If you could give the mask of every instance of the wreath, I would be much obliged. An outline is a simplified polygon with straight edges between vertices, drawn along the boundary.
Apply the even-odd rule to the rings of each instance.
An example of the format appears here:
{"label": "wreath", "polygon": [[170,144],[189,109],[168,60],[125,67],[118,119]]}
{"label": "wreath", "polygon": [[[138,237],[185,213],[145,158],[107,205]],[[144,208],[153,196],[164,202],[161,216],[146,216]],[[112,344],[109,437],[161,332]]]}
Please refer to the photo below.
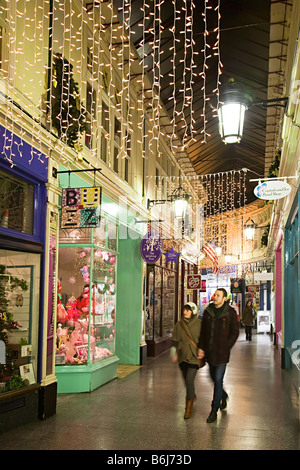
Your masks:
{"label": "wreath", "polygon": [[58,137],[75,150],[79,150],[79,135],[83,133],[86,129],[86,118],[85,109],[80,100],[80,96],[78,83],[73,79],[73,66],[60,54],[56,54],[53,61],[52,88],[52,96],[53,98],[51,116],[52,124],[57,131]]}

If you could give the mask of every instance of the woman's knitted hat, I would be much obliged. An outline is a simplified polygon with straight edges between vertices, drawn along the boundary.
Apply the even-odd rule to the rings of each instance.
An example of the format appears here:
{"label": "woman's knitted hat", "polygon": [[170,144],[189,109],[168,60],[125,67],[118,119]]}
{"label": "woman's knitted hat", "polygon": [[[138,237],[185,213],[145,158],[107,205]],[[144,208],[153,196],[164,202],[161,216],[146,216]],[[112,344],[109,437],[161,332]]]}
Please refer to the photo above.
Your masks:
{"label": "woman's knitted hat", "polygon": [[197,305],[195,303],[191,302],[187,302],[184,306],[184,309],[189,310],[191,310],[193,314],[196,314],[197,312]]}

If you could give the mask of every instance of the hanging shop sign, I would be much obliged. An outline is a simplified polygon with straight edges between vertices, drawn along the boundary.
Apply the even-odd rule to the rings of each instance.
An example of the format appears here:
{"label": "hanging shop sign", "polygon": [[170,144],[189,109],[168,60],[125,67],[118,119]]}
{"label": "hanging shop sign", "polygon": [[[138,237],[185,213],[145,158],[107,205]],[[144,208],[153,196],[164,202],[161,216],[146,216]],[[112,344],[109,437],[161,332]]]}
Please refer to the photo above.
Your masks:
{"label": "hanging shop sign", "polygon": [[230,281],[230,289],[231,293],[241,293],[242,291],[242,281],[241,279],[237,279],[231,278]]}
{"label": "hanging shop sign", "polygon": [[162,253],[166,256],[166,264],[171,261],[174,261],[176,264],[181,253],[179,252],[175,252],[172,246],[169,252]]}
{"label": "hanging shop sign", "polygon": [[89,187],[87,188],[66,188],[62,190],[62,205],[61,228],[69,229],[80,228],[95,228],[100,226],[102,187]]}
{"label": "hanging shop sign", "polygon": [[272,272],[266,273],[268,272],[265,272],[261,273],[254,273],[254,280],[257,281],[272,281],[273,279],[273,274]]}
{"label": "hanging shop sign", "polygon": [[261,183],[254,188],[254,192],[255,196],[261,199],[267,200],[271,200],[280,199],[288,195],[291,190],[291,186],[287,183],[283,181],[277,180],[264,181],[266,182]]}
{"label": "hanging shop sign", "polygon": [[144,261],[145,261],[149,264],[153,264],[158,261],[162,254],[163,244],[161,239],[157,233],[153,232],[149,232],[143,236],[140,247],[141,255]]}
{"label": "hanging shop sign", "polygon": [[201,289],[202,287],[202,283],[201,274],[194,274],[190,275],[187,275],[187,289],[196,290]]}

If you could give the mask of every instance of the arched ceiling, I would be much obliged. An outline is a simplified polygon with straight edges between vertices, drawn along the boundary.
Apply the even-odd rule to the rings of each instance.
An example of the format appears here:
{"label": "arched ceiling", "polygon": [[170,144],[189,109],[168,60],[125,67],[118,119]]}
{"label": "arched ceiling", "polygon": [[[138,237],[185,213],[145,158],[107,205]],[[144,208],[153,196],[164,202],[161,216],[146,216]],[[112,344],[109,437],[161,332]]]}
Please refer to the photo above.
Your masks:
{"label": "arched ceiling", "polygon": [[[249,108],[246,115],[243,138],[239,144],[224,144],[220,138],[216,114],[213,110],[217,105],[217,96],[215,92],[218,72],[218,66],[222,63],[221,88],[231,78],[240,83],[255,96],[255,101],[267,100],[270,95],[270,78],[281,73],[284,63],[285,30],[286,26],[285,15],[288,2],[273,0],[272,6],[280,9],[279,18],[275,25],[271,20],[271,0],[220,0],[219,35],[219,54],[206,59],[205,86],[204,91],[203,68],[205,41],[212,48],[218,39],[216,29],[218,27],[217,0],[194,0],[193,18],[194,57],[193,98],[194,138],[183,153],[178,152],[177,156],[187,174],[203,175],[247,168],[257,175],[263,176],[266,172],[266,146],[270,146],[268,154],[275,155],[277,141],[268,132],[267,116],[268,110],[261,106],[254,106]],[[171,76],[173,69],[172,59],[173,55],[174,35],[171,30],[174,25],[174,1],[142,0],[131,0],[130,24],[131,38],[140,57],[144,54],[144,63],[148,76],[153,80],[153,37],[159,38],[160,96],[171,119],[174,111],[174,100],[170,98],[174,92]],[[186,39],[183,33],[176,42],[176,106],[180,108],[182,97],[183,66],[185,54],[187,54]],[[176,0],[177,19],[175,28],[184,30],[184,13],[189,8],[190,0]],[[282,49],[271,60],[281,60],[274,65],[278,70],[270,70],[270,46],[277,42]],[[254,201],[253,189],[256,183],[247,182],[247,202]],[[205,144],[203,140],[203,118],[204,93],[209,100],[205,101],[206,133]],[[126,2],[122,0],[113,0],[119,13]],[[183,139],[184,127],[179,130],[179,117],[177,117],[177,135]],[[158,14],[151,14],[155,5],[159,12],[160,30],[157,23]],[[277,124],[271,128],[271,134],[278,133]],[[206,27],[203,19],[204,5],[206,5]],[[279,28],[273,38],[274,26]],[[190,117],[187,113],[186,121],[190,124]]]}

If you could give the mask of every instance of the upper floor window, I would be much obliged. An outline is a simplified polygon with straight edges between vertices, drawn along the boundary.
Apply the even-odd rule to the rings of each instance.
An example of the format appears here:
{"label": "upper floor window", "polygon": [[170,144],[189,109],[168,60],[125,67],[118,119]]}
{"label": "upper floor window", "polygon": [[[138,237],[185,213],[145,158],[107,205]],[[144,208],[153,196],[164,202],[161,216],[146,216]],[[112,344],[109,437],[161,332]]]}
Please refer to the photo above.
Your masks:
{"label": "upper floor window", "polygon": [[3,46],[3,28],[4,27],[0,26],[0,70],[2,70],[3,66],[3,56],[2,52]]}
{"label": "upper floor window", "polygon": [[16,230],[31,235],[33,234],[34,212],[34,185],[28,183],[1,170],[0,171],[0,227]]}
{"label": "upper floor window", "polygon": [[90,73],[92,74],[93,70],[93,54],[90,47],[88,45],[87,50],[87,67]]}
{"label": "upper floor window", "polygon": [[88,148],[91,149],[96,147],[95,137],[96,129],[96,125],[95,127],[96,121],[95,116],[97,95],[95,89],[94,91],[92,87],[88,81],[87,85],[86,102],[86,124],[85,143]]}
{"label": "upper floor window", "polygon": [[131,134],[127,132],[126,135],[125,144],[126,148],[125,152],[126,152],[124,159],[124,179],[127,183],[131,184],[132,183],[131,178]]}
{"label": "upper floor window", "polygon": [[117,117],[115,117],[114,124],[114,143],[113,164],[113,169],[117,174],[119,171],[119,157],[121,141],[121,123]]}
{"label": "upper floor window", "polygon": [[101,149],[100,156],[102,160],[103,160],[106,164],[108,160],[108,156],[109,134],[109,109],[105,102],[103,101],[102,100],[102,104],[101,125]]}

